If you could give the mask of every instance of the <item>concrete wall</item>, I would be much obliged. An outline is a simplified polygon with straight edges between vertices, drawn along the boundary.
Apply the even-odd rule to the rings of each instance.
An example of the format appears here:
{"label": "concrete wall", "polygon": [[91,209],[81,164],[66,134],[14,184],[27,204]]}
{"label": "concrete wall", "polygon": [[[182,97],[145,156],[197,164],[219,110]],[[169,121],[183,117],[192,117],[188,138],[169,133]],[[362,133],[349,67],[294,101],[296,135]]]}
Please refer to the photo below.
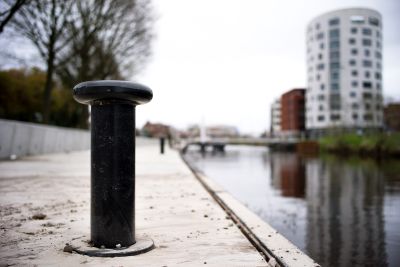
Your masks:
{"label": "concrete wall", "polygon": [[11,155],[16,155],[17,157],[40,154],[64,152],[89,149],[90,147],[90,133],[89,131],[42,125],[37,124],[0,119],[0,159],[5,159],[10,158]]}

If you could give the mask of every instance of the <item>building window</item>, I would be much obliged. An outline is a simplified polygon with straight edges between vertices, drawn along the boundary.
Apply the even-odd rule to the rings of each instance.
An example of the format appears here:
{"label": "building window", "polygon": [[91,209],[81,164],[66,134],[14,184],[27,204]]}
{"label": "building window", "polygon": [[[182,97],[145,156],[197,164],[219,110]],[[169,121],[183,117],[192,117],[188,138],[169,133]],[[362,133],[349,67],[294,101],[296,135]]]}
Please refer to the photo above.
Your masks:
{"label": "building window", "polygon": [[371,46],[372,43],[370,39],[363,39],[362,42],[363,45],[366,46]]}
{"label": "building window", "polygon": [[320,76],[321,75],[317,74],[316,79],[318,82],[320,80]]}
{"label": "building window", "polygon": [[381,69],[381,64],[382,63],[378,62],[377,61],[376,66],[378,69]]}
{"label": "building window", "polygon": [[349,44],[355,44],[356,42],[356,40],[354,38],[350,38],[349,40]]}
{"label": "building window", "polygon": [[330,59],[333,60],[338,60],[340,58],[340,54],[339,51],[334,51],[330,52]]}
{"label": "building window", "polygon": [[379,19],[378,19],[374,17],[369,17],[369,24],[375,26],[379,26]]}
{"label": "building window", "polygon": [[376,47],[379,48],[381,47],[381,45],[380,41],[377,41],[376,43]]}
{"label": "building window", "polygon": [[320,40],[324,38],[324,33],[322,32],[320,33],[318,33],[316,37],[317,40]]}
{"label": "building window", "polygon": [[356,92],[350,92],[350,97],[354,98],[355,96],[356,98]]}
{"label": "building window", "polygon": [[363,88],[366,89],[371,89],[372,87],[372,83],[370,82],[364,81],[362,84]]}
{"label": "building window", "polygon": [[362,34],[366,36],[371,36],[372,34],[372,30],[368,28],[363,28],[362,30]]}
{"label": "building window", "polygon": [[356,64],[356,60],[352,59],[349,61],[350,66],[355,66]]}
{"label": "building window", "polygon": [[364,74],[365,78],[369,78],[370,77],[370,73],[371,72],[367,71],[364,73],[365,75]]}
{"label": "building window", "polygon": [[324,116],[323,115],[319,115],[317,118],[318,121],[324,121]]}
{"label": "building window", "polygon": [[351,16],[350,20],[351,20],[352,23],[356,24],[360,24],[364,23],[365,20],[363,16]]}
{"label": "building window", "polygon": [[329,37],[332,38],[339,38],[340,34],[339,29],[333,29],[329,31]]}
{"label": "building window", "polygon": [[381,84],[379,83],[378,84],[377,82],[376,87],[379,91],[381,88]]}
{"label": "building window", "polygon": [[321,84],[320,87],[321,90],[324,90],[325,89],[325,85],[323,84]]}
{"label": "building window", "polygon": [[324,65],[325,64],[321,63],[319,64],[318,64],[316,68],[318,69],[316,70],[323,70],[324,69]]}
{"label": "building window", "polygon": [[352,87],[357,87],[358,85],[358,81],[352,81],[352,84],[351,82]]}
{"label": "building window", "polygon": [[333,114],[330,116],[332,121],[336,121],[340,120],[340,115],[338,114]]}
{"label": "building window", "polygon": [[366,49],[365,51],[364,49],[364,53],[366,57],[369,57],[370,55],[370,50]]}
{"label": "building window", "polygon": [[352,29],[351,27],[351,32],[352,34],[356,34],[358,30],[357,28],[353,27]]}
{"label": "building window", "polygon": [[364,99],[372,99],[372,94],[370,93],[364,93],[363,96]]}
{"label": "building window", "polygon": [[318,100],[321,101],[325,99],[324,95],[318,95]]}
{"label": "building window", "polygon": [[332,83],[331,86],[331,90],[339,90],[339,84],[337,83]]}
{"label": "building window", "polygon": [[356,109],[355,110],[359,108],[359,107],[358,103],[352,103],[352,109]]}
{"label": "building window", "polygon": [[338,80],[339,78],[339,72],[333,71],[335,72],[331,72],[331,79],[334,80]]}
{"label": "building window", "polygon": [[358,54],[358,50],[354,48],[355,49],[351,49],[351,54],[353,55],[357,55]]}
{"label": "building window", "polygon": [[354,113],[352,115],[353,120],[357,120],[358,118],[358,114]]}
{"label": "building window", "polygon": [[375,52],[375,56],[377,59],[381,59],[382,57],[381,53],[378,51]]}
{"label": "building window", "polygon": [[379,39],[380,35],[380,31],[378,29],[376,32],[376,35]]}
{"label": "building window", "polygon": [[338,42],[340,41],[332,41],[330,42],[330,46],[331,50],[333,48],[339,48],[340,43]]}
{"label": "building window", "polygon": [[330,63],[331,70],[332,69],[339,69],[340,68],[340,64],[337,62],[334,62]]}
{"label": "building window", "polygon": [[358,76],[358,72],[355,70],[354,69],[351,73],[351,75],[355,77]]}
{"label": "building window", "polygon": [[372,62],[369,60],[363,60],[363,66],[366,67],[372,67]]}
{"label": "building window", "polygon": [[318,31],[320,28],[320,24],[318,23],[316,23],[315,27]]}
{"label": "building window", "polygon": [[321,60],[322,60],[323,56],[322,54],[318,54],[318,59]]}
{"label": "building window", "polygon": [[372,119],[372,114],[364,114],[364,120],[367,121],[371,121]]}
{"label": "building window", "polygon": [[370,110],[370,105],[371,104],[367,103],[365,105],[365,110]]}
{"label": "building window", "polygon": [[375,73],[375,77],[377,80],[381,80],[381,74],[378,72]]}
{"label": "building window", "polygon": [[376,105],[376,110],[381,110],[381,105],[379,104]]}
{"label": "building window", "polygon": [[320,43],[320,49],[323,50],[324,48],[324,43]]}
{"label": "building window", "polygon": [[323,111],[324,109],[322,105],[319,105],[319,111]]}
{"label": "building window", "polygon": [[339,25],[340,22],[339,18],[334,18],[330,20],[329,21],[329,25],[332,26]]}

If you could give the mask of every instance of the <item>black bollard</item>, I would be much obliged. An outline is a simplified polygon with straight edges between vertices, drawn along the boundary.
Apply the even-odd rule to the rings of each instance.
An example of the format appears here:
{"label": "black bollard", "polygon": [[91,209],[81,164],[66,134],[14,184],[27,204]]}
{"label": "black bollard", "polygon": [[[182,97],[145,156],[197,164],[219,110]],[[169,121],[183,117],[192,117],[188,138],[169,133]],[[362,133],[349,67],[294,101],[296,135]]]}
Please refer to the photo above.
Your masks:
{"label": "black bollard", "polygon": [[165,138],[164,137],[160,137],[160,153],[163,154],[164,154],[165,140]]}
{"label": "black bollard", "polygon": [[[137,243],[135,236],[135,106],[149,102],[152,98],[152,91],[148,87],[135,83],[120,81],[90,81],[77,84],[73,90],[75,100],[83,104],[91,105],[91,239],[93,247],[114,249],[125,248]],[[108,251],[105,256],[121,256],[138,254],[143,252],[143,243],[139,245],[139,250],[126,250]],[[104,256],[101,249],[97,256]],[[153,245],[151,240],[151,249]]]}

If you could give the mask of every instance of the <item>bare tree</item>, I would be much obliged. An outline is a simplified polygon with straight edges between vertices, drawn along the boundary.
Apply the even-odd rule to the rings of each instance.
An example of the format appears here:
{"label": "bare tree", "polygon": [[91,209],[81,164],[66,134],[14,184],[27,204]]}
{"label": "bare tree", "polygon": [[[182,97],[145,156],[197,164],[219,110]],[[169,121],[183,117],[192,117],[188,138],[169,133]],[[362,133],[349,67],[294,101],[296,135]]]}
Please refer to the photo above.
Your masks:
{"label": "bare tree", "polygon": [[1,3],[0,4],[0,34],[2,33],[5,27],[10,21],[16,13],[26,2],[26,0],[16,0],[14,1],[5,1]]}
{"label": "bare tree", "polygon": [[75,2],[71,0],[30,0],[18,10],[10,22],[16,31],[30,40],[37,49],[41,58],[46,64],[46,80],[43,98],[43,122],[47,123],[49,119],[52,85],[55,68],[57,64],[57,57],[68,44],[70,40],[67,29],[67,24],[72,18],[72,9]]}
{"label": "bare tree", "polygon": [[[120,79],[135,74],[143,66],[150,54],[150,45],[153,34],[152,35],[153,15],[149,0],[89,0],[87,1],[77,1],[74,12],[78,18],[69,22],[67,27],[72,40],[67,50],[64,51],[57,69],[60,78],[66,86],[71,87],[76,84],[83,81],[99,79]],[[82,123],[86,123],[87,114],[82,114]]]}
{"label": "bare tree", "polygon": [[96,1],[78,1],[76,7],[79,19],[70,22],[68,29],[73,37],[69,51],[63,55],[64,61],[60,65],[59,72],[61,76],[67,77],[69,81],[78,82],[90,79],[102,79],[120,77],[122,76],[127,77],[137,72],[143,65],[150,54],[150,44],[152,37],[152,26],[153,18],[151,10],[150,1],[146,0],[98,0]]}

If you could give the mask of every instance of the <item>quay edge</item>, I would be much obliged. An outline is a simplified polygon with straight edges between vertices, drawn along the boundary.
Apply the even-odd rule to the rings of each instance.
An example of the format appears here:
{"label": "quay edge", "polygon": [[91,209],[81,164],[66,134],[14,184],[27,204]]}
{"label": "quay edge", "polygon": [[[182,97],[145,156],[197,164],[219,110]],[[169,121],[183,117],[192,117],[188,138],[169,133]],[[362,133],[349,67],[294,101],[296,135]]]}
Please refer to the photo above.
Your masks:
{"label": "quay edge", "polygon": [[279,266],[292,267],[304,266],[305,267],[320,267],[320,265],[299,249],[270,225],[264,221],[241,203],[217,183],[208,177],[203,173],[191,165],[184,157],[181,152],[181,157],[191,171],[202,185],[227,214],[246,237],[249,241],[260,253],[271,267]]}

